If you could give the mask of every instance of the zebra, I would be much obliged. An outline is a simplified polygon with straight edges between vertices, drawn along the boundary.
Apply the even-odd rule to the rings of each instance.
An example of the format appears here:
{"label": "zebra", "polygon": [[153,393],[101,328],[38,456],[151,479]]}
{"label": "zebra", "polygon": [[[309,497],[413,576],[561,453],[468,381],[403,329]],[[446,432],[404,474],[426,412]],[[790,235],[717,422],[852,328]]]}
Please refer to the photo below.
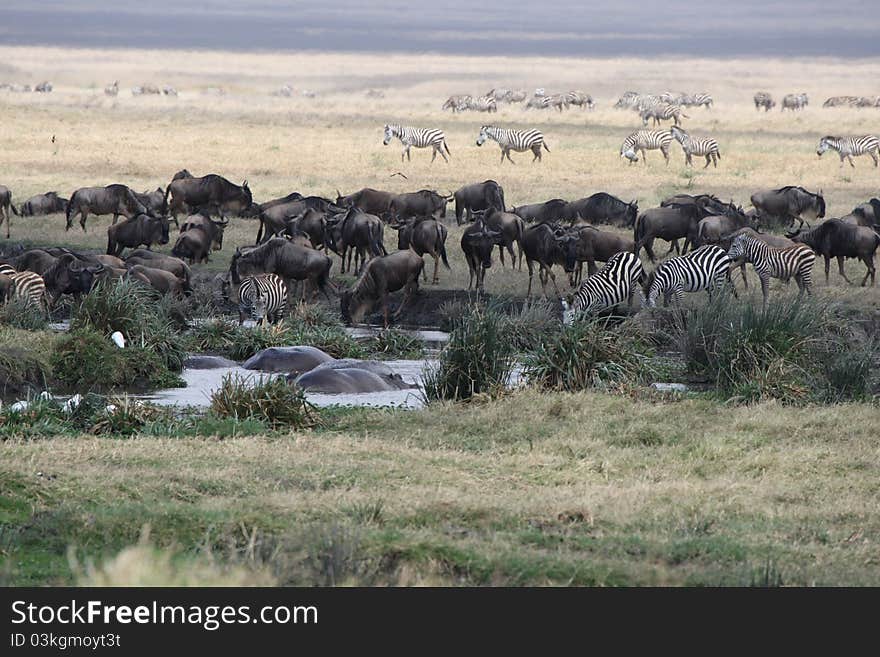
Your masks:
{"label": "zebra", "polygon": [[660,264],[648,277],[645,286],[647,307],[654,307],[658,297],[662,294],[666,306],[672,298],[676,303],[680,303],[684,292],[707,291],[711,297],[713,292],[727,283],[736,296],[736,291],[730,283],[730,275],[731,259],[721,247],[714,245],[705,245],[686,255],[675,257]]}
{"label": "zebra", "polygon": [[394,137],[399,138],[404,147],[401,157],[402,162],[405,156],[411,162],[410,149],[413,145],[417,148],[433,147],[431,162],[435,160],[438,152],[448,164],[448,158],[443,151],[443,147],[449,155],[452,155],[445,141],[445,136],[442,130],[436,129],[405,127],[398,124],[385,124],[383,144],[388,145]]}
{"label": "zebra", "polygon": [[475,98],[468,97],[467,109],[469,110],[489,113],[498,112],[496,100],[491,96],[483,96]]}
{"label": "zebra", "polygon": [[629,160],[631,164],[638,161],[638,151],[642,152],[643,161],[646,163],[646,150],[652,150],[659,149],[663,155],[667,165],[669,164],[669,146],[672,140],[672,133],[668,130],[662,131],[640,130],[631,134],[626,138],[621,146],[620,153],[621,157],[625,157]]}
{"label": "zebra", "polygon": [[612,256],[598,273],[589,277],[572,297],[571,306],[563,299],[562,304],[564,325],[570,325],[578,318],[618,305],[626,300],[630,307],[634,293],[645,276],[640,260],[632,252],[624,251]]}
{"label": "zebra", "polygon": [[12,298],[17,298],[24,299],[27,305],[35,305],[43,311],[46,307],[45,302],[46,292],[44,279],[39,275],[33,272],[28,271],[18,272],[9,265],[0,264],[0,275],[4,275],[10,278],[12,282]]}
{"label": "zebra", "polygon": [[549,105],[547,104],[545,96],[538,96],[533,96],[524,104],[523,109],[524,111],[530,109],[548,109]]}
{"label": "zebra", "polygon": [[715,139],[710,137],[698,139],[693,138],[682,128],[678,126],[672,126],[670,130],[673,137],[680,143],[686,159],[686,165],[693,166],[692,159],[692,155],[704,156],[706,159],[705,169],[709,166],[710,162],[717,168],[717,162],[721,157],[718,144]]}
{"label": "zebra", "polygon": [[687,95],[682,99],[682,104],[686,106],[705,106],[708,110],[713,104],[713,99],[711,95],[707,93],[698,93],[693,95]]}
{"label": "zebra", "polygon": [[678,105],[682,104],[688,94],[681,92],[668,92],[668,91],[659,95],[659,97],[662,101],[670,104],[674,104]]}
{"label": "zebra", "polygon": [[808,103],[808,95],[805,93],[800,93],[798,94],[787,94],[782,101],[781,111],[788,109],[792,111],[792,112],[803,109]]}
{"label": "zebra", "polygon": [[473,100],[472,96],[468,95],[453,95],[448,98],[441,108],[441,110],[451,109],[454,114],[468,109]]}
{"label": "zebra", "polygon": [[119,91],[119,85],[118,80],[112,83],[111,85],[107,85],[104,89],[105,95],[113,97],[117,96]]}
{"label": "zebra", "polygon": [[591,96],[575,89],[566,93],[565,95],[568,105],[573,105],[581,107],[583,109],[593,110],[595,104]]}
{"label": "zebra", "polygon": [[845,158],[854,169],[853,156],[870,155],[876,168],[878,164],[878,155],[880,155],[880,144],[877,137],[873,135],[842,137],[829,136],[821,137],[817,150],[817,155],[821,157],[823,153],[830,149],[836,150],[840,157],[840,165],[842,169]]}
{"label": "zebra", "polygon": [[273,324],[283,319],[286,311],[288,287],[284,280],[279,276],[273,273],[246,277],[241,282],[238,293],[239,299],[239,324],[242,324],[246,315],[251,317],[258,325],[262,325],[267,320]]}
{"label": "zebra", "polygon": [[842,106],[859,107],[869,106],[873,104],[872,100],[864,97],[852,96],[837,96],[828,98],[823,104],[823,107],[838,107]]}
{"label": "zebra", "polygon": [[756,110],[760,110],[762,106],[766,112],[776,105],[776,103],[772,98],[771,93],[760,91],[754,95],[754,102]]}
{"label": "zebra", "polygon": [[787,282],[794,276],[799,288],[799,297],[806,293],[811,295],[812,271],[816,255],[806,244],[798,244],[790,247],[780,248],[773,247],[751,235],[742,234],[733,239],[727,255],[735,265],[751,262],[761,282],[763,305],[767,305],[769,279],[772,277],[781,279]]}
{"label": "zebra", "polygon": [[620,109],[633,108],[637,101],[640,94],[637,92],[631,91],[627,91],[617,101],[614,106],[615,109]]}
{"label": "zebra", "polygon": [[479,135],[476,141],[476,146],[481,146],[490,138],[497,142],[501,149],[501,164],[506,156],[513,165],[514,163],[510,156],[510,151],[523,152],[530,149],[533,153],[533,163],[542,159],[541,147],[550,152],[549,148],[544,140],[543,134],[537,129],[522,130],[506,129],[487,125],[481,127]]}
{"label": "zebra", "polygon": [[542,97],[543,108],[554,108],[558,109],[560,113],[565,109],[568,109],[569,104],[568,95],[566,94],[560,93]]}
{"label": "zebra", "polygon": [[684,114],[680,106],[665,103],[652,106],[639,112],[644,126],[647,126],[649,119],[653,119],[655,126],[660,125],[662,120],[673,120],[674,125],[678,126],[681,122],[680,118],[690,118],[688,115]]}

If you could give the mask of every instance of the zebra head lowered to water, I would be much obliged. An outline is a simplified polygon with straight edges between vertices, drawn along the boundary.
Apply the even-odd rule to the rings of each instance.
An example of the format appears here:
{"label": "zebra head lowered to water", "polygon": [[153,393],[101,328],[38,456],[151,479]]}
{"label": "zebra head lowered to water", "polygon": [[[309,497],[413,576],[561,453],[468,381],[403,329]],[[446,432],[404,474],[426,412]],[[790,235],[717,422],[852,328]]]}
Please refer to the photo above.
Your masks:
{"label": "zebra head lowered to water", "polygon": [[577,318],[589,315],[617,305],[625,300],[631,305],[632,298],[638,287],[638,283],[644,279],[644,271],[639,260],[632,252],[625,251],[616,254],[610,258],[599,272],[585,281],[571,299],[571,304],[562,299],[563,321],[564,325],[571,325]]}

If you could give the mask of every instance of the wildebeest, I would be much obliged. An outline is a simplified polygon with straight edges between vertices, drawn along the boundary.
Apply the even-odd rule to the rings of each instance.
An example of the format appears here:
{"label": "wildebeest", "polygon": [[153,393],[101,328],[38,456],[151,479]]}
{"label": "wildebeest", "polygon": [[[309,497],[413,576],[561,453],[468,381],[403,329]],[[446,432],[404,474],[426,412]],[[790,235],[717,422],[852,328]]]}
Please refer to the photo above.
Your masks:
{"label": "wildebeest", "polygon": [[113,225],[121,214],[129,218],[142,214],[152,214],[136,197],[133,192],[128,186],[121,184],[112,184],[105,187],[95,187],[81,188],[75,191],[68,202],[66,210],[66,230],[70,230],[74,216],[80,215],[80,224],[84,232],[87,217],[91,213],[97,215],[113,214]]}
{"label": "wildebeest", "polygon": [[799,186],[786,186],[778,189],[758,192],[751,196],[751,200],[764,226],[770,226],[774,220],[788,226],[794,224],[795,220],[807,220],[825,217],[825,202],[820,189],[818,194],[812,193]]}
{"label": "wildebeest", "polygon": [[107,254],[120,257],[125,248],[134,249],[142,245],[149,247],[155,244],[165,245],[169,240],[169,223],[167,218],[141,214],[117,224],[109,226],[107,230],[108,238]]}
{"label": "wildebeest", "polygon": [[224,230],[229,225],[229,220],[214,220],[204,213],[198,212],[188,216],[180,227],[180,233],[196,229],[202,230],[210,238],[210,251],[218,251],[222,250]]}
{"label": "wildebeest", "polygon": [[[410,248],[421,257],[426,254],[434,258],[434,271],[432,281],[434,285],[439,284],[438,270],[440,258],[446,268],[450,269],[445,248],[445,244],[447,237],[447,229],[442,223],[427,217],[409,219],[406,223],[392,224],[392,227],[398,230],[398,249],[402,250]],[[427,283],[427,274],[423,268],[423,278]]]}
{"label": "wildebeest", "polygon": [[250,209],[253,204],[251,192],[246,179],[240,187],[218,174],[209,174],[202,177],[182,177],[173,179],[166,188],[163,205],[166,209],[165,214],[170,214],[176,220],[176,216],[179,212],[197,208],[215,208],[222,217],[228,214],[239,215]]}
{"label": "wildebeest", "polygon": [[129,253],[125,260],[126,266],[133,266],[139,264],[153,268],[162,269],[173,274],[182,281],[184,290],[190,290],[191,272],[190,267],[182,260],[176,257],[166,255],[143,249],[137,249]]}
{"label": "wildebeest", "polygon": [[391,200],[388,212],[390,219],[404,220],[414,217],[430,217],[438,220],[445,218],[447,203],[453,196],[444,196],[434,191],[424,189],[419,191],[394,195]]}
{"label": "wildebeest", "polygon": [[53,191],[43,194],[39,194],[31,197],[21,204],[19,212],[21,216],[30,216],[45,215],[65,212],[69,200],[58,196],[57,192]]}
{"label": "wildebeest", "polygon": [[157,189],[151,192],[146,190],[144,193],[133,192],[136,198],[149,210],[155,215],[158,215],[162,213],[164,208],[164,191],[160,186]]}
{"label": "wildebeest", "polygon": [[582,278],[583,263],[587,262],[589,277],[597,272],[596,262],[606,262],[615,254],[624,251],[634,252],[634,244],[633,240],[621,237],[612,233],[600,230],[592,226],[581,226],[574,229],[570,234],[574,235],[576,239],[568,243],[567,248],[574,250],[574,260],[577,265],[573,267],[572,259],[566,256],[565,271],[569,273],[570,285],[574,286],[580,283]]}
{"label": "wildebeest", "polygon": [[188,217],[181,226],[181,230],[171,253],[178,258],[189,260],[190,264],[208,262],[210,251],[219,251],[222,247],[223,236],[224,230],[228,224],[228,220],[222,221],[214,221],[202,214],[195,214]]}
{"label": "wildebeest", "polygon": [[638,213],[638,205],[636,200],[627,203],[616,197],[605,192],[598,192],[588,197],[573,201],[567,204],[563,218],[568,221],[574,222],[579,218],[590,223],[599,224],[610,224],[622,227],[633,227]]}
{"label": "wildebeest", "polygon": [[369,258],[380,256],[388,254],[383,242],[384,233],[383,225],[380,219],[375,215],[364,212],[352,205],[344,215],[338,215],[334,221],[328,223],[327,235],[329,248],[342,257],[341,272],[352,271],[352,262],[356,269],[359,261],[362,268]]}
{"label": "wildebeest", "polygon": [[55,263],[42,274],[46,289],[48,304],[50,310],[63,294],[71,294],[77,299],[91,290],[96,278],[103,272],[104,268],[103,264],[85,265],[72,254],[64,254],[56,259]]}
{"label": "wildebeest", "polygon": [[274,236],[283,234],[291,221],[312,209],[324,214],[328,212],[340,213],[347,209],[336,205],[327,199],[315,196],[286,199],[281,199],[258,206],[259,210],[258,214],[260,225],[255,243],[259,244]]}
{"label": "wildebeest", "polygon": [[802,227],[785,235],[794,241],[808,245],[819,255],[824,256],[826,285],[829,281],[830,260],[833,256],[837,258],[840,274],[847,282],[851,283],[844,271],[844,258],[857,258],[863,261],[868,270],[860,285],[865,286],[869,275],[873,286],[875,282],[874,256],[880,243],[880,235],[871,228],[844,223],[838,219],[831,218],[805,233]]}
{"label": "wildebeest", "polygon": [[[542,294],[546,296],[546,286],[548,279],[552,281],[558,297],[559,291],[552,268],[556,264],[566,267],[566,254],[569,250],[569,245],[576,237],[567,233],[563,230],[545,223],[540,223],[528,228],[523,234],[521,243],[529,274],[529,283],[527,297],[531,294],[533,271],[533,263],[537,262],[539,266],[539,276],[542,287]],[[573,270],[574,265],[572,260],[571,266]]]}
{"label": "wildebeest", "polygon": [[[274,273],[283,278],[288,289],[288,306],[292,307],[291,299],[294,281],[309,281],[329,299],[328,286],[332,259],[313,249],[294,244],[284,238],[273,238],[243,254],[239,248],[233,256],[230,266],[230,271],[237,268],[241,276],[263,273]],[[305,298],[305,286],[301,295]]]}
{"label": "wildebeest", "polygon": [[45,250],[37,248],[28,250],[11,260],[10,263],[18,272],[29,271],[41,275],[55,264],[57,258]]}
{"label": "wildebeest", "polygon": [[39,83],[34,87],[34,92],[41,93],[50,93],[53,89],[53,84],[49,81],[43,81]]}
{"label": "wildebeest", "polygon": [[14,214],[19,215],[18,211],[12,203],[12,194],[8,187],[0,185],[0,225],[6,222],[7,229],[6,234],[6,238],[9,239],[10,235],[10,229],[11,219],[9,214],[10,208]]}
{"label": "wildebeest", "polygon": [[657,262],[652,248],[654,239],[659,237],[671,243],[667,255],[674,249],[678,250],[677,239],[686,239],[681,251],[683,255],[687,250],[689,236],[695,235],[698,223],[704,215],[700,207],[694,203],[685,205],[671,205],[664,207],[649,209],[637,217],[634,229],[634,253],[638,257],[640,249],[644,247],[651,261]]}
{"label": "wildebeest", "polygon": [[476,287],[478,291],[483,290],[484,286],[485,271],[492,266],[491,256],[494,247],[501,236],[499,232],[487,228],[481,220],[477,220],[463,231],[460,244],[469,268],[469,291],[471,290],[476,279]]}
{"label": "wildebeest", "polygon": [[704,218],[698,223],[696,239],[691,241],[696,246],[701,246],[707,244],[717,244],[727,235],[744,227],[757,228],[758,222],[756,217],[751,217],[743,213],[737,208],[731,208],[721,215],[711,215]]}
{"label": "wildebeest", "polygon": [[389,326],[388,295],[400,289],[404,289],[404,296],[394,316],[395,320],[399,316],[412,296],[418,292],[419,277],[424,267],[424,260],[410,248],[370,260],[359,278],[350,289],[342,293],[340,300],[341,312],[344,321],[349,324],[359,323],[366,312],[373,308],[376,302],[381,302],[385,328]]}
{"label": "wildebeest", "polygon": [[286,234],[294,236],[298,233],[308,236],[310,242],[313,247],[317,249],[323,248],[326,253],[328,246],[326,243],[327,235],[327,222],[325,213],[315,209],[309,208],[302,214],[286,222]]}
{"label": "wildebeest", "polygon": [[758,111],[762,106],[766,112],[776,105],[770,94],[767,92],[757,92],[754,97],[754,103],[757,111]]}
{"label": "wildebeest", "polygon": [[336,205],[345,208],[356,207],[366,213],[378,216],[386,215],[390,210],[392,202],[396,195],[390,192],[383,191],[370,188],[364,188],[354,193],[344,196],[337,190],[337,194]]}
{"label": "wildebeest", "polygon": [[495,180],[487,180],[483,182],[463,186],[454,193],[456,222],[460,226],[462,222],[462,215],[466,213],[467,221],[471,221],[473,210],[486,210],[493,207],[500,211],[505,211],[504,190]]}
{"label": "wildebeest", "polygon": [[173,274],[163,269],[155,268],[148,265],[136,264],[128,268],[128,277],[143,282],[157,291],[163,294],[170,294],[174,296],[180,296],[184,294],[186,290],[183,281]]}
{"label": "wildebeest", "polygon": [[510,212],[517,215],[525,222],[555,222],[567,217],[569,203],[562,199],[556,198],[540,203],[511,207]]}
{"label": "wildebeest", "polygon": [[519,269],[521,269],[522,259],[522,237],[525,229],[523,220],[517,214],[499,211],[495,208],[491,208],[483,212],[478,211],[473,214],[481,216],[484,224],[488,229],[499,232],[496,243],[499,248],[499,257],[503,268],[504,264],[504,250],[506,249],[510,255],[512,269],[517,266],[517,258],[514,253],[513,244],[516,243],[519,254]]}

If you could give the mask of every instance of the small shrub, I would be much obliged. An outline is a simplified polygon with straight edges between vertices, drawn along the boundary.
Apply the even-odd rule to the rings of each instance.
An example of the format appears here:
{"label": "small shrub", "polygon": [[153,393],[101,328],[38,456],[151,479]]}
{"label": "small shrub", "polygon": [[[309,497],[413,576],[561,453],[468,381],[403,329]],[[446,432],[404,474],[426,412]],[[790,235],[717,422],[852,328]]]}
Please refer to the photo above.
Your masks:
{"label": "small shrub", "polygon": [[513,367],[513,349],[503,330],[503,316],[494,310],[474,305],[457,321],[447,345],[440,354],[438,366],[426,368],[424,375],[424,393],[426,400],[464,400],[483,393],[495,394],[507,384]]}
{"label": "small shrub", "polygon": [[14,394],[30,390],[41,390],[46,388],[51,376],[50,353],[51,345],[46,341],[29,339],[32,335],[20,330],[0,329],[0,395]]}
{"label": "small shrub", "polygon": [[93,424],[88,429],[91,434],[111,434],[125,436],[130,436],[138,432],[150,422],[154,422],[165,414],[164,410],[152,404],[143,403],[126,395],[114,397],[107,400],[107,405],[104,410],[93,417]]}
{"label": "small shrub", "polygon": [[647,359],[638,337],[619,324],[609,331],[608,320],[597,319],[592,321],[577,322],[564,327],[526,355],[524,370],[524,376],[528,382],[544,389],[574,391],[596,386],[638,379],[644,375]]}
{"label": "small shrub", "polygon": [[417,338],[395,329],[386,329],[362,343],[363,347],[373,356],[402,359],[420,359],[424,353],[423,343]]}
{"label": "small shrub", "polygon": [[538,347],[561,330],[559,307],[544,299],[534,300],[528,298],[520,308],[510,310],[504,315],[503,328],[513,348],[520,351],[527,351]]}
{"label": "small shrub", "polygon": [[0,307],[0,325],[27,330],[41,330],[46,328],[49,319],[47,313],[42,308],[19,297],[15,297]]}
{"label": "small shrub", "polygon": [[317,414],[314,408],[306,399],[303,390],[296,385],[288,384],[283,377],[256,379],[252,376],[227,375],[223,379],[221,386],[211,395],[211,411],[217,418],[256,419],[274,428],[282,427],[296,429],[310,428],[317,423]]}

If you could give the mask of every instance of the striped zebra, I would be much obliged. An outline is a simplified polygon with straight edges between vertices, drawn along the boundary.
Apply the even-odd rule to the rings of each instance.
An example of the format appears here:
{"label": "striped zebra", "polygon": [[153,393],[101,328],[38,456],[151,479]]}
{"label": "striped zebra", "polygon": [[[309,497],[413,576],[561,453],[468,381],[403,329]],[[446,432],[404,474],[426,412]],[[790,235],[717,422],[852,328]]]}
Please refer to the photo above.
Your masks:
{"label": "striped zebra", "polygon": [[654,126],[660,125],[662,120],[673,120],[674,125],[678,126],[681,122],[681,117],[690,118],[688,115],[684,114],[682,108],[678,105],[674,105],[665,103],[655,105],[639,112],[644,126],[648,126],[648,120],[653,118]]}
{"label": "striped zebra", "polygon": [[638,92],[631,91],[627,91],[617,101],[614,106],[615,109],[628,109],[634,107],[640,95]]}
{"label": "striped zebra", "polygon": [[410,147],[422,148],[433,147],[431,162],[435,160],[438,152],[448,164],[448,159],[443,149],[451,155],[442,130],[425,128],[417,128],[395,124],[385,124],[383,144],[388,145],[395,136],[405,145],[401,156],[402,162],[405,156],[411,162]]}
{"label": "striped zebra", "polygon": [[713,99],[711,95],[707,93],[698,93],[691,95],[687,95],[682,99],[682,104],[689,107],[693,106],[697,107],[704,106],[708,109],[713,105]]}
{"label": "striped zebra", "polygon": [[829,136],[821,137],[817,150],[817,155],[821,157],[823,153],[830,149],[837,151],[840,157],[840,165],[842,169],[845,158],[854,169],[853,156],[870,155],[876,168],[878,164],[878,155],[880,155],[880,143],[875,135],[868,135],[844,137]]}
{"label": "striped zebra", "polygon": [[286,312],[288,287],[284,280],[278,275],[270,273],[242,278],[238,291],[239,303],[239,323],[242,324],[246,316],[250,317],[259,325],[264,324],[266,320],[273,324],[282,320]]}
{"label": "striped zebra", "polygon": [[671,104],[681,105],[687,96],[687,94],[680,92],[667,92],[660,93],[659,97],[662,101]]}
{"label": "striped zebra", "polygon": [[543,108],[556,108],[561,113],[564,109],[568,109],[569,103],[568,95],[563,93],[555,94],[542,97],[543,99]]}
{"label": "striped zebra", "polygon": [[753,98],[756,110],[760,110],[762,106],[766,112],[776,105],[776,103],[772,98],[771,93],[760,91],[755,94]]}
{"label": "striped zebra", "polygon": [[451,95],[442,106],[441,110],[451,109],[453,113],[455,113],[467,110],[473,99],[471,95]]}
{"label": "striped zebra", "polygon": [[711,137],[696,139],[692,137],[682,128],[678,126],[672,126],[670,130],[673,137],[679,142],[686,157],[686,165],[692,166],[692,155],[704,156],[706,159],[705,169],[709,166],[710,162],[717,168],[717,162],[721,157],[717,141]]}
{"label": "striped zebra", "polygon": [[17,298],[24,299],[28,305],[34,304],[42,310],[46,309],[46,292],[44,280],[41,276],[33,272],[28,271],[18,272],[10,266],[5,264],[0,264],[0,275],[5,275],[11,280],[12,284],[11,298]]}
{"label": "striped zebra", "polygon": [[625,300],[631,306],[633,296],[644,276],[644,271],[640,261],[632,252],[624,251],[613,255],[601,270],[587,279],[573,296],[571,306],[563,299],[562,303],[564,324],[570,325],[577,319],[617,305]]}
{"label": "striped zebra", "polygon": [[865,107],[873,105],[872,99],[856,96],[838,96],[829,98],[823,103],[823,107]]}
{"label": "striped zebra", "polygon": [[626,138],[621,146],[620,153],[621,157],[626,157],[631,164],[638,161],[638,151],[642,152],[643,161],[646,163],[646,150],[660,150],[668,167],[669,161],[669,146],[672,140],[672,133],[668,130],[662,131],[640,130],[631,134]]}
{"label": "striped zebra", "polygon": [[684,292],[696,292],[705,289],[711,297],[713,291],[725,285],[729,278],[731,259],[723,249],[715,245],[705,245],[686,255],[673,258],[662,263],[649,275],[646,285],[646,306],[654,307],[658,298],[662,293],[664,300],[664,305],[668,305],[670,299],[674,299],[675,303],[680,303]]}
{"label": "striped zebra", "polygon": [[498,111],[496,100],[490,96],[475,97],[477,98],[470,97],[467,105],[467,109],[473,111],[492,113]]}
{"label": "striped zebra", "polygon": [[542,159],[541,147],[550,152],[542,133],[537,129],[522,130],[506,129],[488,125],[482,126],[476,142],[476,146],[481,146],[490,138],[498,143],[501,149],[501,164],[506,156],[512,164],[514,163],[510,156],[510,151],[523,152],[529,150],[533,152],[533,161]]}
{"label": "striped zebra", "polygon": [[574,90],[566,93],[565,95],[568,105],[573,105],[581,107],[583,109],[593,110],[595,104],[591,96],[581,91]]}
{"label": "striped zebra", "polygon": [[799,288],[799,298],[805,292],[811,295],[812,271],[816,255],[811,248],[803,244],[782,248],[773,247],[751,235],[742,234],[734,238],[728,251],[728,255],[732,262],[738,265],[748,262],[752,264],[761,282],[764,307],[767,303],[769,281],[770,277],[782,279],[786,282],[794,276]]}
{"label": "striped zebra", "polygon": [[788,109],[793,112],[802,109],[807,106],[809,101],[807,93],[800,93],[798,94],[788,94],[783,97],[781,111]]}

